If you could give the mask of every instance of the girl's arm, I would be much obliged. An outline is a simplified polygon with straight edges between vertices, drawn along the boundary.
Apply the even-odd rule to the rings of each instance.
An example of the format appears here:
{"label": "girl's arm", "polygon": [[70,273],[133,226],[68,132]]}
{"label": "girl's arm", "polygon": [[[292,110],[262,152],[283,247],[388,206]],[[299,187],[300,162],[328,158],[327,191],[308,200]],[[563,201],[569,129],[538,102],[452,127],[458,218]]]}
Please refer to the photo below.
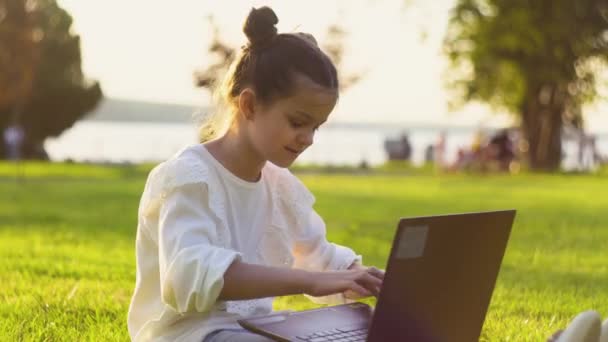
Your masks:
{"label": "girl's arm", "polygon": [[224,274],[224,284],[218,299],[227,300],[238,300],[298,294],[305,294],[317,297],[346,292],[353,292],[362,297],[377,296],[381,284],[381,280],[373,269],[358,268],[349,270],[321,272],[314,272],[303,270],[265,266],[245,263],[239,260],[235,260]]}
{"label": "girl's arm", "polygon": [[328,304],[334,304],[343,302],[347,300],[357,299],[378,293],[384,276],[384,272],[374,267],[366,267],[361,264],[361,258],[354,253],[351,249],[327,241],[325,224],[321,217],[312,208],[306,225],[306,229],[301,230],[295,240],[293,254],[296,258],[294,268],[325,273],[332,272],[357,271],[361,273],[366,273],[373,276],[376,287],[368,289],[368,293],[362,293],[358,291],[347,290],[342,292],[329,293],[332,294],[339,294],[339,296],[328,296],[330,297],[312,295],[311,300],[317,303]]}
{"label": "girl's arm", "polygon": [[349,270],[324,272],[315,270],[303,270],[248,264],[241,261],[240,253],[211,245],[212,236],[216,234],[214,224],[205,206],[199,205],[206,202],[206,194],[201,191],[200,185],[195,184],[183,186],[166,196],[159,213],[159,240],[160,286],[162,301],[179,312],[197,311],[202,312],[206,311],[218,300],[238,300],[297,294],[306,294],[314,296],[322,296],[351,291],[363,296],[375,295],[379,280],[365,270]]}

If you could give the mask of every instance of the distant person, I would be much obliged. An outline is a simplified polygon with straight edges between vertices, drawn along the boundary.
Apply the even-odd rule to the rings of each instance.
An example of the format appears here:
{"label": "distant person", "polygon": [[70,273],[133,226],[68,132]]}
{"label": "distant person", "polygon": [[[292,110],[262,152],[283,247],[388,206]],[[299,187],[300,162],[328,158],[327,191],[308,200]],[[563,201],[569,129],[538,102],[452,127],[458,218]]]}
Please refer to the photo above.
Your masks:
{"label": "distant person", "polygon": [[603,158],[597,146],[597,138],[595,135],[591,137],[590,142],[590,148],[592,152],[592,158],[594,166],[597,166],[602,164],[603,162]]}
{"label": "distant person", "polygon": [[412,151],[412,147],[409,139],[409,135],[407,133],[403,133],[400,140],[402,149],[403,159],[409,161],[411,158]]}
{"label": "distant person", "polygon": [[480,158],[481,156],[482,145],[484,144],[485,136],[484,132],[480,129],[475,132],[473,139],[471,143],[471,153],[473,154],[474,158]]}
{"label": "distant person", "polygon": [[434,152],[435,164],[438,169],[444,169],[446,165],[446,155],[447,133],[443,130],[439,135],[435,144],[433,152]]}
{"label": "distant person", "polygon": [[509,131],[506,129],[501,129],[498,133],[491,137],[487,147],[490,149],[490,157],[493,161],[497,163],[500,170],[504,171],[508,171],[511,163],[515,159],[515,154],[512,142],[509,135]]}
{"label": "distant person", "polygon": [[335,67],[310,34],[301,33],[277,33],[275,26],[279,20],[270,8],[264,7],[249,12],[243,28],[248,40],[227,75],[227,80],[221,90],[229,107],[227,129],[206,142],[187,147],[151,171],[140,201],[136,244],[137,268],[135,289],[128,313],[128,328],[132,341],[270,341],[241,329],[236,321],[242,317],[271,312],[274,296],[302,294],[318,297],[332,295],[324,301],[340,302],[378,294],[384,273],[376,268],[363,266],[360,257],[352,249],[327,242],[325,223],[313,208],[314,197],[304,185],[286,169],[312,144],[315,132],[327,119],[337,102],[339,85]]}
{"label": "distant person", "polygon": [[581,172],[582,171],[587,169],[587,160],[586,156],[588,147],[588,138],[584,131],[581,128],[578,132],[578,149],[577,154],[578,168]]}
{"label": "distant person", "polygon": [[7,127],[4,132],[3,136],[5,144],[7,148],[7,156],[6,154],[8,160],[21,160],[21,150],[22,146],[25,136],[24,132],[21,126],[17,124],[12,124]]}
{"label": "distant person", "polygon": [[434,154],[434,144],[430,144],[425,148],[424,159],[426,163],[433,163],[435,159]]}
{"label": "distant person", "polygon": [[389,160],[410,160],[412,152],[412,147],[407,133],[402,133],[400,137],[396,139],[386,139],[384,142],[384,148],[387,154]]}
{"label": "distant person", "polygon": [[589,171],[594,169],[600,162],[599,153],[597,149],[596,142],[596,136],[592,135],[586,135],[584,146],[585,146],[581,162],[581,166],[582,170]]}
{"label": "distant person", "polygon": [[456,159],[451,167],[451,170],[456,171],[460,171],[469,169],[472,162],[472,153],[464,148],[459,148],[457,152]]}

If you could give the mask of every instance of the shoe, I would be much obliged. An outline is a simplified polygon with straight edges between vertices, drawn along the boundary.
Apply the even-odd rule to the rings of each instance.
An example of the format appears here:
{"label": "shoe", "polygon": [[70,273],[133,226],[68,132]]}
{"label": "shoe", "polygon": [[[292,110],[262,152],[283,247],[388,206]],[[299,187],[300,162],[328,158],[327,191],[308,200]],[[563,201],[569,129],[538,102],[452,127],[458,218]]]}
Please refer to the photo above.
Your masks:
{"label": "shoe", "polygon": [[[602,331],[601,318],[599,314],[595,311],[590,311],[583,312],[576,316],[573,320],[558,338],[556,342],[600,342],[600,335]],[[601,342],[605,342],[602,339]]]}
{"label": "shoe", "polygon": [[603,322],[601,330],[601,335],[599,341],[600,342],[608,342],[608,319],[607,319]]}

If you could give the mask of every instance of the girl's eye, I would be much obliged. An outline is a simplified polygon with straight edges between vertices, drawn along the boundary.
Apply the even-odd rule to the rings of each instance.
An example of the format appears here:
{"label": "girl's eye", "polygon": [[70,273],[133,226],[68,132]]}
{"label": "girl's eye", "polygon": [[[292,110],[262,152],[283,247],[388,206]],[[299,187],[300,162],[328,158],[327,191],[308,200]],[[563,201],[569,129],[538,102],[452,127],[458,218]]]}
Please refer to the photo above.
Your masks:
{"label": "girl's eye", "polygon": [[299,128],[303,126],[304,126],[304,124],[300,122],[292,120],[289,121],[291,126],[295,128]]}

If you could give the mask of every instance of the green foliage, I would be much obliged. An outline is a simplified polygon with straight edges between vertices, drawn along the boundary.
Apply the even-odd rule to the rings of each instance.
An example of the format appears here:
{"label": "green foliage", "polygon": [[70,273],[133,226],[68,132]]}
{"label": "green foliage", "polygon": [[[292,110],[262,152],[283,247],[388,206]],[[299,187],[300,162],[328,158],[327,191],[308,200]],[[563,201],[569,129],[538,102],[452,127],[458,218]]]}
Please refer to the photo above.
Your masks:
{"label": "green foliage", "polygon": [[457,72],[455,77],[449,80],[456,89],[456,100],[478,100],[519,113],[528,92],[541,83],[558,83],[571,100],[572,111],[576,110],[582,101],[594,99],[595,93],[595,82],[594,73],[599,66],[589,62],[594,59],[608,61],[608,4],[601,0],[578,0],[538,1],[516,0],[459,0],[451,15],[449,27],[445,40],[445,48]]}
{"label": "green foliage", "polygon": [[561,157],[561,131],[565,123],[580,129],[583,124],[581,104],[596,97],[596,74],[598,69],[608,63],[608,3],[604,0],[541,0],[537,1],[519,0],[458,0],[453,10],[445,40],[445,49],[452,62],[453,71],[447,81],[454,92],[456,106],[468,101],[476,100],[507,109],[518,116],[529,147],[528,160],[531,170],[558,170]]}
{"label": "green foliage", "polygon": [[[46,137],[58,135],[96,106],[102,96],[100,85],[85,78],[81,69],[80,38],[71,31],[72,19],[69,14],[58,6],[55,0],[37,0],[28,2],[30,22],[34,25],[37,38],[35,48],[39,57],[34,65],[30,66],[33,70],[33,79],[30,91],[21,98],[16,98],[12,103],[0,108],[0,131],[15,120],[24,127],[26,138],[25,154],[30,157],[44,158],[44,153],[40,151]],[[17,11],[5,11],[5,16],[19,15]],[[14,65],[0,65],[11,69]],[[18,0],[7,0],[11,2],[23,2]],[[0,155],[2,151],[2,142],[0,142]]]}
{"label": "green foliage", "polygon": [[[608,296],[604,285],[608,282],[607,220],[608,184],[604,175],[539,175],[493,176],[447,175],[440,178],[428,174],[368,176],[341,174],[308,174],[300,176],[317,198],[316,208],[327,224],[329,240],[352,247],[363,255],[365,263],[384,267],[398,217],[511,208],[519,210],[482,335],[482,341],[541,341],[566,324],[580,311],[593,308],[607,316]],[[0,334],[3,340],[90,341],[128,341],[126,315],[135,280],[134,246],[137,206],[150,165],[121,167],[62,164],[26,164],[22,168],[25,178],[18,182],[14,179],[15,165],[0,164],[0,304]],[[275,309],[316,307],[302,296],[278,298]]]}

